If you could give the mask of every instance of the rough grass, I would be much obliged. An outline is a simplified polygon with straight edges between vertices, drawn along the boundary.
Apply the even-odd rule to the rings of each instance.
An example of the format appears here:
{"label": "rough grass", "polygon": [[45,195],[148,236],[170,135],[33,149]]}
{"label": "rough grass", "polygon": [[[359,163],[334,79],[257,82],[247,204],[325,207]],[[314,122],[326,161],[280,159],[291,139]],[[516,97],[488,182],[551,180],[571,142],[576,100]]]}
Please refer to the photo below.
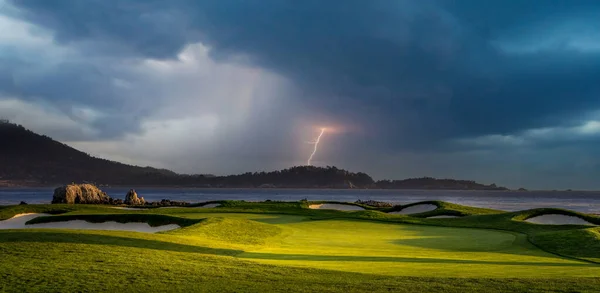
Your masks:
{"label": "rough grass", "polygon": [[[135,211],[90,205],[36,205],[0,207],[0,219],[9,218],[18,213],[33,212],[63,214],[40,219],[44,221],[79,219],[95,221],[177,221],[186,228],[154,234],[111,231],[78,231],[43,229],[21,230],[0,230],[0,292],[67,292],[90,291],[131,292],[149,291],[258,292],[357,292],[423,292],[596,292],[600,284],[600,258],[600,229],[570,225],[560,226],[530,224],[521,220],[542,213],[555,213],[556,209],[540,209],[509,213],[437,202],[439,208],[434,212],[459,213],[465,217],[453,219],[423,219],[424,215],[411,216],[386,214],[384,208],[359,211],[309,210],[306,202],[275,202],[253,203],[238,201],[222,201],[223,207],[210,209],[189,207]],[[599,217],[584,215],[591,223]]]}

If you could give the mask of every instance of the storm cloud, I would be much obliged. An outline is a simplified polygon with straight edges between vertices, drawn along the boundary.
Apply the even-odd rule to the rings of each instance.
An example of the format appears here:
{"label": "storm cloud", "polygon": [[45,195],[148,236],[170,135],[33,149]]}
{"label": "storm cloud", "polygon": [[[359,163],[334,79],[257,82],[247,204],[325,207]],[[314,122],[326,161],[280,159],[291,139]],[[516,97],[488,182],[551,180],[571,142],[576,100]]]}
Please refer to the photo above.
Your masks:
{"label": "storm cloud", "polygon": [[[1,114],[92,153],[137,164],[151,164],[191,173],[226,173],[281,168],[303,163],[319,127],[331,127],[315,162],[369,172],[380,179],[411,176],[468,177],[486,182],[542,188],[598,188],[591,178],[599,173],[596,147],[600,133],[600,38],[596,20],[600,15],[598,1],[509,2],[505,1],[338,1],[222,0],[218,1],[32,0],[7,1],[0,13],[0,30],[9,32],[0,37],[0,94]],[[33,111],[45,112],[49,121],[42,124],[24,116]]]}

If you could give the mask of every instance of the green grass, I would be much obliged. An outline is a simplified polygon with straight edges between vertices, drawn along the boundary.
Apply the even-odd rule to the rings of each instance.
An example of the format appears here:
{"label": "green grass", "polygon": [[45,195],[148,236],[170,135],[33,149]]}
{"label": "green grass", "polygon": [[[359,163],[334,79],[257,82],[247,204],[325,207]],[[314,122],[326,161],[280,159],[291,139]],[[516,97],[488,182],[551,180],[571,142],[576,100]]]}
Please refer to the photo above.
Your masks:
{"label": "green grass", "polygon": [[532,242],[541,247],[557,254],[575,257],[598,263],[600,263],[600,228],[588,228],[590,229],[567,230],[563,231],[539,233],[532,237]]}
{"label": "green grass", "polygon": [[[91,205],[37,205],[0,207],[0,219],[5,219],[19,213],[38,212],[61,214],[34,220],[44,222],[77,219],[91,221],[148,222],[154,225],[178,223],[182,229],[152,234],[112,231],[83,231],[50,229],[0,230],[0,292],[78,292],[82,291],[145,292],[162,291],[183,292],[284,292],[418,292],[596,292],[600,284],[600,229],[580,226],[557,226],[532,224],[522,221],[534,215],[557,212],[553,209],[540,209],[509,213],[439,202],[434,203],[440,208],[431,212],[465,216],[457,219],[425,219],[425,213],[412,216],[385,214],[389,209],[372,209],[360,211],[309,210],[307,202],[275,202],[253,203],[238,201],[223,201],[219,208],[198,208],[192,207],[131,211]],[[581,216],[592,222],[599,221],[597,217],[559,210],[566,214]]]}

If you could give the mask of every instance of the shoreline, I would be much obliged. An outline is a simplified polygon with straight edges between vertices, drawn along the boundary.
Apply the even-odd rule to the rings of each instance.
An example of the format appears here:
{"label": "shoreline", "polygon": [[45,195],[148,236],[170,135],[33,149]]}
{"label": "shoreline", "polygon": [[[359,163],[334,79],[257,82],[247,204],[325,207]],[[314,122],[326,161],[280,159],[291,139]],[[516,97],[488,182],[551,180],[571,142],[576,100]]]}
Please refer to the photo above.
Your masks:
{"label": "shoreline", "polygon": [[[130,189],[132,187],[137,189],[141,188],[148,189],[180,189],[215,190],[329,190],[358,191],[446,191],[477,192],[496,192],[503,193],[507,192],[520,193],[538,193],[542,192],[547,193],[593,193],[600,192],[600,190],[542,190],[544,189],[536,190],[500,189],[460,189],[428,188],[348,188],[322,187],[278,187],[272,188],[250,187],[216,187],[194,186],[168,185],[141,185],[131,184],[129,185],[94,185],[100,188]],[[48,185],[0,185],[0,190],[5,189],[18,189],[57,188],[66,184],[50,184]]]}

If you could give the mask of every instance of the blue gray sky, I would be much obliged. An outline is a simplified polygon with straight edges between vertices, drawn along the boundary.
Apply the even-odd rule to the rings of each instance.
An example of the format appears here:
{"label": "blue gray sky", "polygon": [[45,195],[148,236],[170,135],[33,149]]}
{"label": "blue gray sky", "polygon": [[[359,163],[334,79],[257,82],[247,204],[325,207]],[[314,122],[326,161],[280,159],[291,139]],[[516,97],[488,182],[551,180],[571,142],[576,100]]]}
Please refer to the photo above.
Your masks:
{"label": "blue gray sky", "polygon": [[328,127],[314,160],[315,165],[331,165],[368,173],[377,179],[425,176],[460,178],[509,186],[542,189],[600,189],[600,9],[599,1],[571,0],[534,1],[422,0],[329,1],[251,0],[145,0],[0,0],[0,115],[91,154],[128,163],[168,168],[178,172],[225,174],[259,170],[270,170],[305,164],[321,127]]}

